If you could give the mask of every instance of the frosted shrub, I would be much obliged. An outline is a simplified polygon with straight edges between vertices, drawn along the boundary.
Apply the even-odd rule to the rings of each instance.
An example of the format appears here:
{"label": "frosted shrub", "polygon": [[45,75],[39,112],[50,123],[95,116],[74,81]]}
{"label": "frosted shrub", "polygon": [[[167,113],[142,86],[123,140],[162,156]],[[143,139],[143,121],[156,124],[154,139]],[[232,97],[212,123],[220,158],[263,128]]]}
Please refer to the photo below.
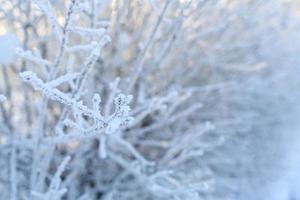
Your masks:
{"label": "frosted shrub", "polygon": [[[21,41],[12,55],[9,51],[9,63],[0,56],[1,69],[0,122],[0,199],[25,200],[83,200],[102,199],[106,200],[129,199],[170,199],[179,200],[208,199],[215,194],[219,195],[218,184],[222,184],[220,176],[214,169],[221,168],[226,161],[221,158],[217,167],[211,165],[214,155],[237,130],[249,130],[254,114],[250,112],[238,112],[234,116],[229,108],[235,97],[233,91],[239,90],[238,78],[247,73],[263,70],[266,64],[259,54],[260,46],[270,37],[276,37],[278,32],[270,33],[270,28],[279,29],[280,16],[273,13],[281,13],[280,9],[268,10],[271,5],[281,6],[281,0],[274,4],[267,2],[213,1],[143,0],[139,1],[73,0],[10,0],[0,0],[0,24],[6,31],[15,33]],[[276,20],[274,26],[263,23],[268,19]],[[243,119],[251,121],[245,125],[239,122]],[[16,54],[19,59],[11,60]],[[247,15],[254,15],[250,20]]]}

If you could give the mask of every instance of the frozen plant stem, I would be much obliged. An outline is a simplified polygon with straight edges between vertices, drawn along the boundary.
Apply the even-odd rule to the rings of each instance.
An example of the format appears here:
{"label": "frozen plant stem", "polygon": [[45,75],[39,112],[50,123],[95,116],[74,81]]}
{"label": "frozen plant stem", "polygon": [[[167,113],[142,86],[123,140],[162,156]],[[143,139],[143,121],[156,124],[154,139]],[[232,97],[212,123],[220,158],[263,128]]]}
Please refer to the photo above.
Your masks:
{"label": "frozen plant stem", "polygon": [[[37,176],[37,171],[38,169],[37,164],[39,155],[38,150],[39,152],[39,147],[40,139],[43,137],[44,133],[44,125],[46,116],[46,112],[48,104],[48,100],[46,96],[43,94],[42,101],[40,108],[40,110],[38,122],[38,127],[34,137],[35,139],[35,143],[33,153],[34,154],[33,159],[33,164],[30,181],[31,181],[31,188],[34,188]],[[63,57],[65,50],[66,43],[67,37],[67,29],[71,19],[71,17],[76,0],[72,0],[67,12],[67,14],[65,18],[65,22],[62,31],[62,37],[58,55],[55,61],[53,66],[51,67],[49,75],[46,81],[50,81],[55,78],[58,72],[59,66]],[[50,5],[50,1],[47,1],[49,5]]]}
{"label": "frozen plant stem", "polygon": [[149,49],[153,43],[154,39],[159,27],[162,22],[165,15],[168,7],[170,4],[172,0],[167,0],[161,13],[148,40],[145,46],[139,55],[134,65],[133,69],[134,69],[132,77],[131,76],[130,81],[126,91],[127,94],[131,93],[131,92],[135,85],[138,78],[139,78],[140,74],[141,73],[144,66],[145,57]]}

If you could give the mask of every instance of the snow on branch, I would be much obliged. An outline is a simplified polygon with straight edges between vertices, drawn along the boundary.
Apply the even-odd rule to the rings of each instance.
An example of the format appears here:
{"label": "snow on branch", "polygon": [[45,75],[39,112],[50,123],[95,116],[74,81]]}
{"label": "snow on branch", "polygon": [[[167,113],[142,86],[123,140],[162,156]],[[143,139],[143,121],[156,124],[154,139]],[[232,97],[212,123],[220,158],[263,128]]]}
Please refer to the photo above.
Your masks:
{"label": "snow on branch", "polygon": [[49,0],[43,1],[37,0],[33,0],[33,1],[35,4],[44,15],[47,16],[48,19],[58,39],[61,40],[61,36],[62,28],[53,12],[53,9],[51,4]]}
{"label": "snow on branch", "polygon": [[[102,116],[99,110],[99,105],[101,101],[100,96],[96,94],[93,99],[94,105],[94,109],[91,109],[84,105],[83,105],[82,101],[78,101],[74,98],[69,97],[68,95],[53,87],[63,82],[67,82],[73,79],[75,75],[69,74],[56,79],[56,81],[52,81],[45,83],[37,77],[36,73],[29,71],[21,72],[20,75],[24,82],[27,82],[31,84],[35,90],[40,91],[46,96],[51,99],[59,102],[67,106],[72,108],[75,115],[85,115],[95,120],[94,129],[98,130],[102,128],[106,127],[106,133],[108,134],[116,132],[120,127],[125,125],[132,121],[132,117],[129,116],[130,109],[129,104],[132,99],[131,95],[127,96],[120,94],[116,97],[114,102],[115,108],[115,112],[110,116],[106,119]],[[76,125],[76,123],[73,124]]]}
{"label": "snow on branch", "polygon": [[30,51],[29,50],[25,51],[23,49],[19,48],[17,48],[16,51],[17,55],[19,55],[21,57],[25,58],[27,60],[35,63],[42,66],[50,66],[51,64],[50,62],[46,60],[41,58],[40,55],[37,55]]}

